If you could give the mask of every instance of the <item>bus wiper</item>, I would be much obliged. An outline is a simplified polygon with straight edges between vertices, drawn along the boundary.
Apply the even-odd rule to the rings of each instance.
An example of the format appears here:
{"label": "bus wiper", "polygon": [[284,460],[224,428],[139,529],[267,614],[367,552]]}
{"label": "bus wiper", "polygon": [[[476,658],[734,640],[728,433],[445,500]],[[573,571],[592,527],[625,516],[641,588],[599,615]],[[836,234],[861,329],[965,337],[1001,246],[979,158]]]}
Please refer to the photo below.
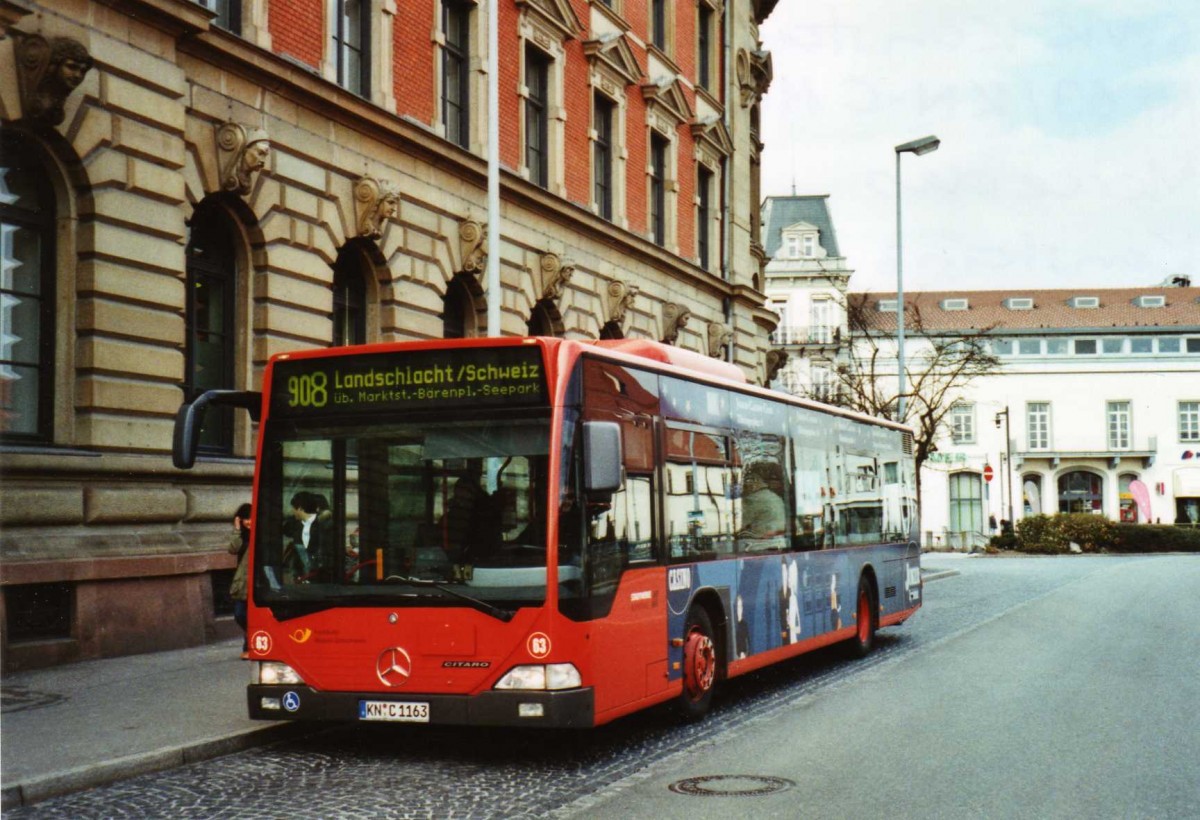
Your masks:
{"label": "bus wiper", "polygon": [[386,578],[386,582],[402,582],[416,586],[431,587],[447,594],[465,601],[471,604],[479,610],[506,623],[512,620],[515,615],[514,611],[503,609],[463,593],[438,581],[395,575]]}

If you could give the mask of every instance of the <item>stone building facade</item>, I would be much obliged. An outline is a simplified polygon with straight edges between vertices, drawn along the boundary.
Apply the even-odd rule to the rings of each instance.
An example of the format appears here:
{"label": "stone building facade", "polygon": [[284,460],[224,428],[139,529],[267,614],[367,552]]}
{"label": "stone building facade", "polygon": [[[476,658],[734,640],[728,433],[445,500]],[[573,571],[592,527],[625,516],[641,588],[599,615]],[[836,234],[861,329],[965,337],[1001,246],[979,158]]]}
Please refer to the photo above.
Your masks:
{"label": "stone building facade", "polygon": [[[772,71],[756,35],[772,0],[500,0],[498,22],[502,242],[486,246],[486,5],[467,1],[320,0],[0,0],[0,95],[3,250],[0,344],[0,540],[4,669],[196,644],[233,631],[221,600],[233,558],[223,549],[233,510],[251,494],[255,429],[243,413],[209,430],[196,470],[176,472],[169,459],[174,414],[184,398],[209,387],[259,389],[266,360],[276,353],[334,344],[496,334],[655,338],[735,362],[757,383],[766,380],[768,337],[776,318],[763,306],[758,220],[758,108]],[[487,293],[483,270],[490,252],[500,258],[501,293]],[[487,304],[500,300],[500,328],[487,328]]]}

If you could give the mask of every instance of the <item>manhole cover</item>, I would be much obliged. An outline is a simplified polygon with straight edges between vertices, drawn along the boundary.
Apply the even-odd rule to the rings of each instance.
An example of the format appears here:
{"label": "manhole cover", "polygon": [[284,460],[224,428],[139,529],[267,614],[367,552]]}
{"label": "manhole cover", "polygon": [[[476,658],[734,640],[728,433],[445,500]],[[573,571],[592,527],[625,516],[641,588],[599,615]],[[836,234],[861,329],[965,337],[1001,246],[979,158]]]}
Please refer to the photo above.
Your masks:
{"label": "manhole cover", "polygon": [[795,785],[793,781],[778,777],[750,775],[712,775],[686,779],[670,784],[669,789],[676,793],[695,796],[750,797],[765,795],[786,790]]}
{"label": "manhole cover", "polygon": [[0,688],[0,711],[7,713],[40,708],[51,705],[65,700],[64,696],[58,694],[35,691],[19,685],[6,685]]}

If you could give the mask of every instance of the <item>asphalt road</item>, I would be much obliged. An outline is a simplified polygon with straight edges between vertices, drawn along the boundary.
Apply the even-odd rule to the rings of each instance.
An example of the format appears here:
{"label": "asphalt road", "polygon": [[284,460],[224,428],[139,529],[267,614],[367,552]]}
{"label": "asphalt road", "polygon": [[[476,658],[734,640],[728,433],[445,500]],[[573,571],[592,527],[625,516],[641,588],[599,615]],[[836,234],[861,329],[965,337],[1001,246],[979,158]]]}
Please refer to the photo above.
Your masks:
{"label": "asphalt road", "polygon": [[652,710],[583,734],[357,726],[130,780],[6,812],[5,817],[655,817],[779,816],[788,817],[1200,817],[1200,556],[993,559],[926,557],[924,564],[960,572],[927,584],[925,608],[905,626],[880,632],[879,649],[865,661],[849,661],[829,650],[728,683],[707,721],[681,726],[664,710]]}

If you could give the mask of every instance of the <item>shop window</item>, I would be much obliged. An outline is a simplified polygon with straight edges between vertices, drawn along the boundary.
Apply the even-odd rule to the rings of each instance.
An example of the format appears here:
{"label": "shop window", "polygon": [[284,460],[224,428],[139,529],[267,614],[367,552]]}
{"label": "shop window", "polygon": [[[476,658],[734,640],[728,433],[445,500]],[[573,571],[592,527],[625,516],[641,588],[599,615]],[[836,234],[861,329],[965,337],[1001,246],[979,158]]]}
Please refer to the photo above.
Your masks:
{"label": "shop window", "polygon": [[1126,523],[1137,523],[1139,519],[1137,502],[1132,492],[1132,483],[1139,478],[1136,474],[1121,474],[1118,479],[1120,511],[1119,516],[1120,521]]}
{"label": "shop window", "polygon": [[1042,487],[1042,477],[1037,474],[1030,474],[1023,477],[1022,490],[1023,512],[1025,516],[1041,515],[1044,511]]}
{"label": "shop window", "polygon": [[1061,476],[1058,481],[1058,512],[1063,513],[1103,513],[1103,480],[1099,475],[1084,471],[1072,471]]}

